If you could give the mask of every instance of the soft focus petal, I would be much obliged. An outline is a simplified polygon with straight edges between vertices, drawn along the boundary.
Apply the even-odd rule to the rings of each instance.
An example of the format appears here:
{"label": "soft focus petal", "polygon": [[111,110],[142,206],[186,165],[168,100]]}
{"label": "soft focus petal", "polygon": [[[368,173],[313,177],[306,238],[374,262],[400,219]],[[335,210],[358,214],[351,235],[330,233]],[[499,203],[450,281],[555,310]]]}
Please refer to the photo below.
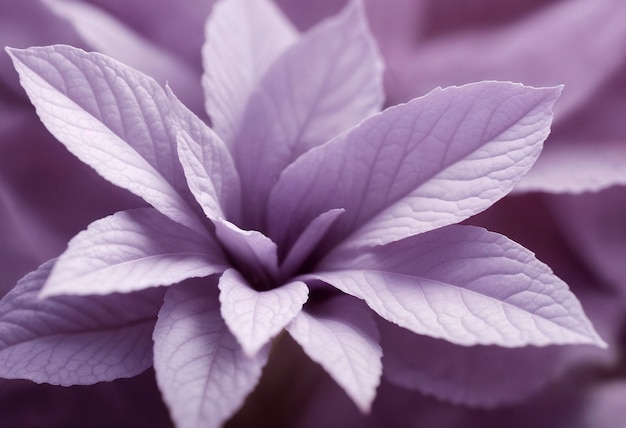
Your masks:
{"label": "soft focus petal", "polygon": [[551,120],[551,106],[559,95],[560,89],[536,89],[508,83],[485,82],[477,84],[435,90],[426,96],[386,110],[322,146],[307,152],[285,170],[271,193],[268,214],[270,236],[279,244],[293,239],[314,216],[333,208],[345,208],[346,212],[336,221],[331,231],[335,242],[361,226],[349,240],[351,246],[383,244],[460,221],[485,209],[507,194],[539,155],[543,141],[547,137]]}
{"label": "soft focus petal", "polygon": [[590,344],[606,346],[594,330],[575,297],[561,280],[557,278],[547,266],[537,260],[531,252],[505,237],[473,226],[448,226],[448,227],[383,246],[374,247],[367,251],[332,256],[318,267],[319,272],[310,275],[334,286],[347,293],[363,299],[382,317],[414,332],[464,345],[493,344],[508,347],[557,344]]}
{"label": "soft focus petal", "polygon": [[202,277],[223,272],[228,266],[222,251],[212,240],[168,219],[154,209],[145,208],[120,212],[95,222],[69,242],[68,248],[59,258],[42,293],[45,296],[64,294],[81,295],[119,293],[125,293],[151,287],[173,284],[192,277]]}
{"label": "soft focus petal", "polygon": [[315,302],[308,306],[306,311],[300,312],[287,327],[288,332],[302,347],[309,357],[320,364],[346,392],[363,412],[368,412],[374,399],[382,371],[381,357],[382,353],[378,340],[378,331],[369,311],[362,303],[347,296],[338,296],[322,302]]}
{"label": "soft focus petal", "polygon": [[178,150],[178,155],[186,176],[188,186],[207,217],[213,219],[221,217],[226,217],[234,221],[239,218],[241,209],[241,193],[239,177],[235,168],[233,160],[225,144],[219,136],[178,100],[172,92],[168,91],[177,134]]}
{"label": "soft focus petal", "polygon": [[151,335],[163,294],[159,289],[146,292],[102,297],[55,297],[43,300],[38,297],[41,288],[47,278],[54,263],[50,261],[22,279],[17,285],[0,303],[0,375],[4,378],[25,378],[39,383],[43,382],[62,385],[89,384],[137,375],[152,365]]}
{"label": "soft focus petal", "polygon": [[158,383],[176,425],[181,428],[209,428],[221,426],[243,403],[247,395],[256,385],[261,375],[261,371],[267,360],[269,352],[269,346],[251,358],[246,356],[235,338],[229,331],[220,315],[218,290],[213,280],[204,280],[172,287],[167,292],[164,305],[160,312],[154,334],[154,363]]}
{"label": "soft focus petal", "polygon": [[382,66],[375,44],[368,30],[360,3],[354,1],[339,15],[321,23],[306,34],[300,41],[278,58],[260,82],[257,91],[253,93],[243,117],[243,125],[235,137],[234,157],[241,175],[244,191],[244,203],[250,207],[252,227],[258,227],[256,216],[264,212],[267,194],[284,168],[301,154],[312,148],[320,145],[374,113],[380,110],[383,101]]}
{"label": "soft focus petal", "polygon": [[622,293],[626,292],[626,186],[616,186],[601,192],[593,194],[552,196],[549,201],[550,207],[559,217],[559,223],[567,239],[574,250],[594,273]]}
{"label": "soft focus petal", "polygon": [[181,166],[177,160],[175,143],[162,118],[169,113],[169,104],[164,91],[152,79],[109,58],[96,53],[86,53],[70,46],[56,46],[9,51],[20,74],[21,82],[37,109],[38,114],[48,129],[75,155],[113,183],[138,195],[175,221],[200,231],[202,227],[183,196],[188,193]]}
{"label": "soft focus petal", "polygon": [[181,96],[185,101],[194,106],[202,106],[201,94],[198,90],[199,86],[200,73],[185,61],[145,38],[104,10],[83,1],[69,0],[46,0],[45,3],[56,13],[70,22],[84,41],[91,49],[112,57],[151,76],[162,85],[168,82]]}
{"label": "soft focus petal", "polygon": [[308,297],[308,288],[303,282],[291,282],[274,289],[259,292],[253,289],[236,270],[227,270],[220,278],[219,282],[221,310],[222,317],[232,333],[241,345],[246,354],[252,357],[289,323],[301,310]]}
{"label": "soft focus petal", "polygon": [[[416,36],[410,49],[398,54],[386,57],[389,69],[386,88],[390,104],[401,102],[428,92],[434,87],[456,85],[483,80],[495,80],[518,81],[535,86],[549,86],[564,84],[567,88],[561,100],[555,109],[557,120],[563,120],[568,114],[584,103],[587,99],[620,64],[626,39],[626,28],[623,24],[623,17],[626,12],[626,3],[619,0],[594,1],[575,0],[557,2],[513,23],[480,31],[461,31],[434,39],[423,40]],[[389,24],[386,29],[393,32],[395,27]],[[427,23],[428,15],[422,15],[422,19]]]}
{"label": "soft focus petal", "polygon": [[243,115],[250,98],[260,80],[277,57],[298,39],[297,32],[274,4],[268,0],[231,0],[218,3],[206,24],[206,40],[203,50],[204,75],[202,79],[206,102],[206,110],[211,118],[214,129],[227,144],[233,144],[235,135],[243,125]]}

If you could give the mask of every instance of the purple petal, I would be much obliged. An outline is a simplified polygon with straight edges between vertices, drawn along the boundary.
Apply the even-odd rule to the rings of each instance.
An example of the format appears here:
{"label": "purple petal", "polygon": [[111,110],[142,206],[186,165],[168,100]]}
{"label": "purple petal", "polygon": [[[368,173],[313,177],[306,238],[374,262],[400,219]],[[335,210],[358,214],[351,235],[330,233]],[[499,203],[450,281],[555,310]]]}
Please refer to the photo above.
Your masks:
{"label": "purple petal", "polygon": [[152,364],[151,335],[163,294],[159,289],[139,293],[101,297],[55,297],[43,300],[38,295],[55,262],[51,261],[41,266],[38,270],[24,277],[0,303],[0,376],[7,378],[21,378],[61,385],[88,384],[138,375]]}
{"label": "purple petal", "polygon": [[382,317],[411,331],[463,345],[490,344],[511,347],[530,345],[543,346],[551,344],[592,344],[602,347],[606,346],[594,330],[576,298],[564,283],[545,265],[537,260],[531,252],[505,237],[473,226],[448,226],[448,227],[383,246],[374,247],[368,250],[331,256],[318,267],[320,272],[310,275],[334,286],[347,293],[363,299]]}
{"label": "purple petal", "polygon": [[206,108],[216,132],[227,144],[232,144],[236,134],[243,125],[243,115],[250,98],[260,80],[277,57],[298,39],[297,32],[274,4],[267,0],[257,0],[252,2],[245,0],[232,0],[218,3],[206,25],[206,41],[202,51],[205,73],[202,80],[206,101]]}
{"label": "purple petal", "polygon": [[313,219],[296,241],[289,251],[280,267],[281,274],[285,277],[289,277],[298,270],[325,235],[328,230],[339,216],[345,211],[342,209],[334,209],[321,214]]}
{"label": "purple petal", "polygon": [[231,269],[226,271],[221,277],[219,282],[221,310],[222,316],[230,330],[237,339],[248,356],[254,356],[300,312],[308,297],[308,288],[303,282],[291,282],[274,289],[260,292],[252,288],[236,270]]}
{"label": "purple petal", "polygon": [[557,144],[549,145],[550,149],[543,152],[535,165],[519,184],[515,188],[515,192],[522,192],[537,191],[555,193],[569,193],[596,192],[615,185],[626,185],[626,145],[623,141],[603,142],[591,142],[583,143],[562,141]]}
{"label": "purple petal", "polygon": [[219,427],[242,405],[247,395],[257,384],[269,353],[269,346],[252,358],[246,356],[235,338],[221,319],[217,288],[213,280],[205,280],[171,287],[168,291],[154,331],[154,363],[158,384],[176,425],[182,428]]}
{"label": "purple petal", "polygon": [[60,257],[43,291],[44,296],[63,294],[83,295],[94,294],[124,293],[157,286],[174,284],[188,278],[201,277],[223,272],[227,267],[223,254],[219,248],[212,240],[168,219],[152,208],[144,208],[120,212],[92,223],[87,230],[80,233],[70,241],[68,248]]}
{"label": "purple petal", "polygon": [[168,83],[186,100],[195,105],[203,105],[198,84],[189,84],[200,80],[200,73],[194,69],[185,61],[145,38],[104,10],[85,2],[73,1],[49,1],[45,3],[58,15],[67,19],[91,49],[112,57],[151,76],[162,85]]}
{"label": "purple petal", "polygon": [[288,333],[301,345],[308,356],[322,366],[346,392],[363,412],[368,412],[375,397],[382,370],[381,358],[382,352],[378,342],[379,338],[377,329],[369,311],[362,303],[347,296],[338,296],[324,302],[311,304],[306,311],[300,312],[287,327]]}
{"label": "purple petal", "polygon": [[596,275],[609,283],[622,293],[626,293],[626,266],[625,262],[626,248],[626,186],[617,186],[595,194],[553,196],[549,199],[550,207],[558,216],[559,225],[562,229],[566,238],[571,244],[573,249]]}
{"label": "purple petal", "polygon": [[260,232],[252,230],[243,230],[234,224],[223,219],[214,220],[217,237],[226,250],[238,263],[238,267],[242,269],[246,268],[246,274],[262,283],[278,276],[278,267],[277,248],[275,243]]}
{"label": "purple petal", "polygon": [[561,89],[536,89],[508,83],[484,82],[460,87],[435,90],[426,96],[387,110],[366,120],[348,132],[339,136],[327,144],[307,152],[285,170],[271,192],[269,206],[269,235],[280,245],[298,235],[300,229],[321,212],[341,207],[347,210],[333,226],[334,242],[358,228],[347,245],[354,246],[383,244],[460,221],[485,209],[508,193],[535,161],[548,134],[551,120],[551,108]]}
{"label": "purple petal", "polygon": [[[241,175],[244,192],[244,203],[252,207],[259,207],[258,212],[263,214],[267,195],[284,168],[301,154],[326,142],[341,132],[353,126],[366,117],[380,110],[383,101],[382,78],[382,64],[374,42],[368,30],[360,3],[354,1],[339,15],[323,22],[308,33],[274,63],[260,83],[257,91],[253,94],[243,118],[245,125],[236,136],[234,152],[236,162]],[[253,222],[251,227],[260,227]]]}
{"label": "purple petal", "polygon": [[457,404],[490,408],[504,404],[511,404],[524,400],[561,374],[565,369],[563,354],[568,352],[567,347],[559,346],[540,347],[506,348],[495,346],[477,346],[467,347],[455,345],[448,342],[416,334],[387,322],[381,321],[379,325],[384,353],[383,361],[385,378],[395,384],[427,394]]}
{"label": "purple petal", "polygon": [[163,90],[152,79],[109,58],[96,53],[86,53],[78,49],[60,45],[22,50],[8,50],[20,75],[21,81],[43,122],[51,133],[63,143],[75,155],[111,182],[143,198],[173,220],[199,231],[204,229],[183,196],[188,193],[182,169],[177,160],[175,143],[165,126],[163,117],[169,114],[169,103]]}
{"label": "purple petal", "polygon": [[[451,32],[442,37],[427,39],[416,37],[414,30],[421,24],[416,21],[413,31],[403,35],[413,45],[401,53],[384,51],[389,69],[386,88],[390,103],[398,103],[423,94],[438,86],[460,85],[470,82],[485,80],[519,81],[531,86],[548,86],[564,84],[567,89],[555,108],[557,121],[561,121],[582,104],[595,92],[605,79],[618,68],[623,60],[623,47],[626,42],[626,29],[622,18],[626,12],[626,3],[616,0],[594,2],[567,1],[544,7],[537,13],[526,15],[526,19],[516,19],[510,15],[508,24],[481,30]],[[426,25],[431,16],[420,16]],[[397,28],[388,24],[387,30],[392,32]],[[616,55],[605,55],[610,51]],[[369,16],[374,21],[377,16]]]}
{"label": "purple petal", "polygon": [[225,144],[218,135],[178,100],[172,92],[168,91],[177,131],[178,155],[186,176],[188,186],[207,217],[213,219],[225,217],[235,220],[239,218],[241,209],[241,192],[239,178],[232,158]]}

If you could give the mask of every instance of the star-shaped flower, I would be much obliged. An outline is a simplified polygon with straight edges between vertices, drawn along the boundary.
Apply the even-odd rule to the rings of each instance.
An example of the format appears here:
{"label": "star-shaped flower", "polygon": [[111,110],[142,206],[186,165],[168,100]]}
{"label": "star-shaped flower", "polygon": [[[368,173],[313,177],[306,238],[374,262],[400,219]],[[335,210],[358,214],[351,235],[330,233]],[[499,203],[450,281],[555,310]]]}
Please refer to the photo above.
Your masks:
{"label": "star-shaped flower", "polygon": [[66,385],[91,383],[136,375],[154,363],[158,384],[175,422],[181,427],[218,426],[235,412],[258,381],[274,338],[284,329],[341,386],[363,412],[370,408],[382,370],[377,315],[415,334],[426,335],[462,345],[488,344],[508,347],[576,343],[603,344],[565,284],[527,250],[505,237],[477,227],[455,225],[503,198],[533,165],[549,132],[552,108],[561,88],[532,88],[513,83],[487,82],[434,90],[425,96],[379,112],[383,101],[382,64],[357,1],[301,36],[269,1],[225,0],[216,5],[206,27],[203,85],[211,128],[151,78],[104,55],[60,45],[9,51],[24,87],[49,131],[73,153],[106,179],[144,199],[151,207],[123,211],[95,222],[71,240],[65,253],[27,276],[0,302],[0,375]]}

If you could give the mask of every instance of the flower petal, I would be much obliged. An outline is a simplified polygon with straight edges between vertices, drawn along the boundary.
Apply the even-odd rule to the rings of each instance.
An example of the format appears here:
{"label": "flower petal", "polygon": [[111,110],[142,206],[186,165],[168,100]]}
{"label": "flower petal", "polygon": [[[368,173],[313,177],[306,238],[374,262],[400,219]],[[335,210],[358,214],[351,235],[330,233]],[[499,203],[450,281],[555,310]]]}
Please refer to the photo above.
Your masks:
{"label": "flower petal", "polygon": [[297,236],[300,228],[318,214],[333,208],[345,207],[346,211],[335,223],[331,232],[335,243],[359,227],[346,246],[380,245],[460,221],[487,208],[508,193],[535,161],[548,134],[551,117],[550,109],[560,92],[558,88],[536,89],[508,83],[483,82],[464,86],[435,90],[426,96],[386,110],[322,146],[307,152],[285,170],[271,192],[269,206],[269,235],[281,246],[287,237]]}
{"label": "flower petal", "polygon": [[252,218],[247,220],[254,229],[263,225],[253,222],[264,213],[267,195],[283,169],[301,154],[326,142],[341,132],[353,126],[366,117],[380,110],[384,97],[382,85],[382,64],[374,42],[368,30],[360,2],[351,2],[341,14],[319,24],[275,61],[251,97],[243,118],[244,124],[235,137],[234,157],[241,175],[244,201]]}
{"label": "flower petal", "polygon": [[236,134],[242,125],[244,111],[257,84],[272,63],[280,54],[297,40],[298,34],[274,3],[267,0],[231,0],[221,2],[216,5],[206,25],[206,41],[202,51],[204,67],[204,75],[202,79],[206,102],[206,110],[211,118],[213,127],[219,136],[228,144],[232,144]]}
{"label": "flower petal", "polygon": [[143,208],[121,212],[97,221],[70,241],[68,248],[60,257],[42,293],[43,296],[63,294],[84,295],[94,294],[125,293],[150,287],[173,284],[192,277],[201,277],[223,272],[228,267],[223,254],[217,245],[209,238],[202,236],[183,226],[173,222],[152,208]]}
{"label": "flower petal", "polygon": [[216,229],[216,234],[220,242],[226,250],[237,263],[237,267],[246,271],[245,273],[262,283],[266,282],[278,276],[278,267],[277,248],[275,243],[260,232],[252,230],[243,230],[236,225],[224,219],[218,219],[213,221]]}
{"label": "flower petal", "polygon": [[251,357],[255,355],[299,313],[308,297],[308,287],[303,283],[298,281],[289,283],[270,290],[261,292],[254,290],[236,270],[230,269],[221,276],[219,281],[221,312],[223,318],[232,333],[237,339],[246,354]]}
{"label": "flower petal", "polygon": [[321,214],[312,220],[311,222],[297,238],[295,242],[288,252],[280,267],[282,277],[289,277],[298,270],[310,255],[315,248],[324,237],[326,233],[335,221],[344,211],[343,209],[334,209]]}
{"label": "flower petal", "polygon": [[368,412],[375,397],[382,370],[381,358],[382,352],[379,343],[378,331],[369,311],[362,303],[347,296],[338,296],[326,301],[309,306],[306,311],[300,312],[286,328],[292,337],[301,345],[308,356],[322,366],[346,392],[363,412]]}
{"label": "flower petal", "polygon": [[189,195],[182,169],[177,160],[175,143],[165,126],[163,117],[169,114],[169,103],[164,91],[152,79],[105,56],[95,53],[88,53],[72,47],[59,45],[47,47],[36,47],[23,50],[7,49],[21,78],[21,82],[36,108],[39,116],[50,132],[64,144],[75,156],[92,167],[107,180],[138,195],[173,220],[199,231],[204,230],[184,195]]}
{"label": "flower petal", "polygon": [[89,384],[138,375],[152,365],[151,335],[163,295],[161,290],[147,290],[140,293],[100,297],[55,297],[43,300],[38,295],[52,268],[54,261],[48,261],[36,271],[25,276],[0,302],[0,376],[4,378],[17,378],[62,385]]}
{"label": "flower petal", "polygon": [[545,265],[537,260],[531,252],[505,237],[476,227],[454,225],[387,245],[374,247],[366,251],[336,253],[320,263],[319,272],[311,275],[367,302],[369,306],[385,319],[417,333],[463,345],[490,344],[511,347],[530,345],[543,346],[551,344],[591,344],[604,347],[604,343],[594,330],[576,298],[564,283]]}
{"label": "flower petal", "polygon": [[217,288],[211,279],[192,282],[169,288],[154,331],[154,363],[158,384],[176,425],[181,428],[205,428],[218,427],[236,411],[260,379],[262,369],[268,359],[269,345],[252,358],[245,355],[242,349],[221,318]]}
{"label": "flower petal", "polygon": [[211,219],[226,217],[234,221],[239,219],[241,208],[241,193],[239,177],[232,158],[225,144],[219,136],[177,99],[173,92],[167,91],[175,119],[174,125],[177,133],[178,155],[186,176],[188,186],[195,198],[202,208],[206,216]]}
{"label": "flower petal", "polygon": [[140,35],[104,10],[86,2],[69,0],[53,1],[44,1],[51,9],[60,16],[68,20],[92,50],[105,54],[143,72],[152,77],[161,84],[169,83],[190,104],[202,106],[202,100],[197,85],[191,84],[200,81],[200,74],[185,61]]}

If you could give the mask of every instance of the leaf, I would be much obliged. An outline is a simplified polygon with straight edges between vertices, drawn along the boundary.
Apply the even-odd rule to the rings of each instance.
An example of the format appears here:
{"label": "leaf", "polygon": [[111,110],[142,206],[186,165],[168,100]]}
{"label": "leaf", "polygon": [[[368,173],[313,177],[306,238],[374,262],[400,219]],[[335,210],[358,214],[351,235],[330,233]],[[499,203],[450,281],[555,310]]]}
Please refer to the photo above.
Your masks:
{"label": "leaf", "polygon": [[353,126],[366,117],[380,110],[384,98],[382,86],[382,64],[374,42],[368,30],[360,3],[352,1],[342,13],[319,24],[277,59],[260,81],[257,90],[252,94],[244,114],[241,127],[234,140],[234,156],[242,180],[244,204],[249,207],[251,228],[259,228],[260,224],[254,223],[257,215],[262,216],[265,210],[267,196],[282,170],[301,154],[326,142],[341,132]]}
{"label": "leaf", "polygon": [[258,284],[269,285],[278,275],[278,269],[277,248],[275,243],[260,232],[253,230],[243,230],[236,225],[224,219],[214,220],[216,234],[220,242],[235,262],[236,268],[245,269],[245,273],[255,280]]}
{"label": "leaf", "polygon": [[219,248],[212,240],[168,219],[152,208],[141,208],[117,213],[95,222],[69,242],[68,248],[59,258],[42,293],[43,296],[63,294],[84,295],[94,294],[125,293],[151,287],[174,284],[188,278],[207,276],[222,272],[228,267],[223,254]]}
{"label": "leaf", "polygon": [[211,219],[225,217],[235,220],[239,219],[241,208],[241,191],[239,177],[232,158],[225,144],[218,135],[176,98],[176,96],[168,89],[168,96],[171,104],[178,147],[178,156],[185,173],[188,186],[195,198],[202,208],[206,216]]}
{"label": "leaf", "polygon": [[206,102],[206,110],[211,118],[214,129],[225,142],[232,146],[235,135],[243,124],[243,115],[251,95],[268,68],[278,56],[298,39],[298,34],[274,3],[267,0],[232,0],[217,3],[206,25],[206,41],[202,49],[204,70],[202,81]]}
{"label": "leaf", "polygon": [[289,277],[297,271],[311,254],[316,247],[323,238],[328,230],[334,222],[344,211],[343,209],[336,209],[325,212],[314,218],[304,231],[297,238],[293,245],[289,250],[285,258],[280,267],[282,277]]}
{"label": "leaf", "polygon": [[23,50],[7,49],[20,76],[21,82],[35,107],[40,118],[49,131],[75,155],[112,183],[141,197],[171,219],[200,232],[204,229],[187,202],[191,200],[181,166],[177,161],[175,140],[166,127],[164,119],[169,113],[169,103],[163,89],[150,78],[141,73],[98,53],[89,53],[67,46],[58,45],[47,47],[36,47]]}
{"label": "leaf", "polygon": [[383,362],[385,379],[395,384],[460,405],[492,408],[496,406],[521,402],[539,390],[565,371],[566,356],[570,347],[560,346],[512,348],[494,346],[474,346],[468,347],[455,345],[443,340],[417,334],[381,320],[378,324],[381,335],[381,343],[384,350]]}
{"label": "leaf", "polygon": [[[566,88],[560,101],[555,107],[555,120],[559,125],[575,111],[589,101],[589,97],[596,92],[601,84],[624,63],[623,47],[626,43],[626,30],[622,18],[626,12],[626,4],[618,0],[609,0],[601,2],[566,2],[542,7],[536,12],[519,17],[509,12],[515,8],[507,8],[508,16],[503,20],[505,25],[486,27],[483,22],[474,22],[466,27],[472,31],[456,31],[434,38],[417,40],[415,31],[418,22],[412,27],[396,27],[388,24],[385,28],[390,32],[410,28],[411,32],[401,36],[412,46],[401,53],[383,49],[389,74],[394,77],[386,81],[386,92],[389,96],[388,101],[395,104],[426,93],[434,87],[456,85],[485,80],[517,81],[534,86],[550,86],[564,84]],[[476,24],[486,31],[475,31]],[[422,15],[422,19],[428,20],[432,17]],[[606,56],[604,52],[617,52]]]}
{"label": "leaf", "polygon": [[242,276],[234,269],[229,269],[221,276],[219,281],[221,312],[223,318],[232,333],[237,339],[246,354],[251,357],[255,355],[299,313],[308,297],[308,288],[303,282],[291,282],[267,291],[258,291],[252,288]]}
{"label": "leaf", "polygon": [[307,310],[300,312],[287,327],[288,332],[299,343],[310,358],[320,364],[346,392],[356,404],[362,412],[368,412],[375,397],[382,370],[381,358],[382,352],[378,342],[379,338],[377,329],[369,311],[362,303],[347,296],[338,296],[325,301],[307,305]]}
{"label": "leaf", "polygon": [[269,347],[265,348],[253,358],[246,356],[234,336],[229,332],[220,315],[217,287],[212,280],[203,279],[172,287],[168,291],[154,331],[154,363],[158,385],[175,423],[179,428],[208,428],[221,426],[243,403],[247,395],[257,384],[269,353]]}
{"label": "leaf", "polygon": [[111,14],[102,9],[91,4],[72,0],[44,0],[45,4],[56,14],[68,20],[91,49],[116,59],[127,65],[137,69],[152,77],[161,84],[169,83],[187,100],[194,105],[202,106],[202,97],[194,83],[200,80],[200,74],[181,58],[166,50],[152,40],[145,38]]}
{"label": "leaf", "polygon": [[529,345],[542,346],[553,344],[592,344],[602,347],[606,346],[594,330],[578,302],[565,283],[555,276],[547,266],[537,260],[531,252],[505,237],[476,227],[455,225],[364,251],[336,253],[320,263],[318,271],[310,276],[333,285],[342,291],[365,300],[370,307],[387,320],[416,333],[444,339],[460,345],[497,345],[507,347],[516,347]]}
{"label": "leaf", "polygon": [[345,208],[346,212],[335,223],[329,233],[334,243],[353,232],[345,246],[358,247],[384,244],[461,221],[485,209],[508,193],[535,161],[548,134],[551,117],[550,109],[561,89],[536,89],[508,83],[483,82],[464,86],[435,90],[426,96],[389,109],[364,121],[359,125],[328,143],[304,154],[284,171],[271,193],[268,208],[268,235],[281,246],[287,237],[296,236],[299,229],[318,214],[333,208]]}
{"label": "leaf", "polygon": [[584,142],[566,141],[552,142],[541,155],[535,165],[524,178],[515,188],[515,193],[530,192],[536,192],[580,194],[584,192],[597,192],[618,185],[626,185],[626,144],[622,141],[590,141]]}
{"label": "leaf", "polygon": [[100,297],[54,297],[42,300],[38,295],[54,264],[53,260],[42,265],[38,270],[27,275],[0,302],[0,376],[9,379],[28,379],[38,383],[48,383],[60,385],[90,384],[138,375],[152,365],[151,335],[163,295],[162,290],[148,290],[138,293]]}

